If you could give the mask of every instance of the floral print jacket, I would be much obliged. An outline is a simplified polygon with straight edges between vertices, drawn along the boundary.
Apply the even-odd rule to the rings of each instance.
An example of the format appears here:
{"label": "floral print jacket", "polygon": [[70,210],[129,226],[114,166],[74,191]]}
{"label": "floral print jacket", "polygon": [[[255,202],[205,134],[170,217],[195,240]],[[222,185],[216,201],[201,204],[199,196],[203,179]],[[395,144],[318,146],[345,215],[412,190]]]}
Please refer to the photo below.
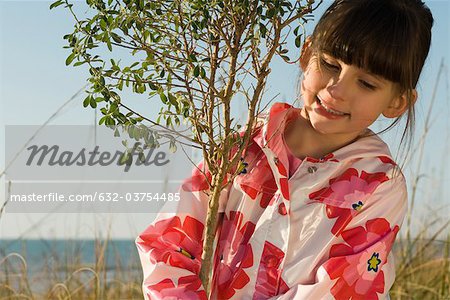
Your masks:
{"label": "floral print jacket", "polygon": [[[285,103],[274,103],[267,114],[260,116],[261,124],[252,136],[252,142],[243,155],[241,172],[221,193],[219,210],[221,219],[217,233],[212,284],[212,299],[386,299],[395,277],[394,263],[391,248],[407,210],[407,196],[405,180],[402,173],[394,170],[396,166],[385,143],[376,135],[362,138],[320,159],[306,157],[292,176],[288,178],[289,165],[283,135],[286,123],[299,115],[300,110]],[[185,180],[179,191],[181,200],[172,207],[160,212],[155,220],[136,240],[144,273],[143,290],[146,299],[206,299],[206,295],[198,275],[200,269],[204,226],[206,217],[209,172],[206,179],[195,167],[192,176]]]}

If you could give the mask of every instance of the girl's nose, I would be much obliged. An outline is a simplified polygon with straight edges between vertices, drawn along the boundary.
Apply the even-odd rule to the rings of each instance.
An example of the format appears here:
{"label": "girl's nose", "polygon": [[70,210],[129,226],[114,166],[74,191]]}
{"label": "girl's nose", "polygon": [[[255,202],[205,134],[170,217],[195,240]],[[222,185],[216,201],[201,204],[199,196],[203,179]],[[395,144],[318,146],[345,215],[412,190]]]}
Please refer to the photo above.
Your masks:
{"label": "girl's nose", "polygon": [[336,75],[335,77],[330,79],[330,82],[326,88],[331,97],[336,100],[343,101],[351,88],[349,82],[345,76],[342,76],[342,72],[340,75]]}

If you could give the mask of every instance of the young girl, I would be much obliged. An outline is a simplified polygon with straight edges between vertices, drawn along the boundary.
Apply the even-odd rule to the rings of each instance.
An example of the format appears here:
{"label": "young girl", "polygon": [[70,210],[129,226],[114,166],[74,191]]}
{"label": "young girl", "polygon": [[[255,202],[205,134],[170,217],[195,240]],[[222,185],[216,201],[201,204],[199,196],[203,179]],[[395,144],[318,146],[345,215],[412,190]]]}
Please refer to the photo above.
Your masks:
{"label": "young girl", "polygon": [[[283,103],[274,103],[266,117],[262,115],[243,158],[245,168],[221,194],[219,211],[221,215],[214,261],[211,299],[385,299],[394,281],[395,269],[391,248],[407,210],[407,196],[405,182],[385,143],[368,128],[381,114],[396,121],[403,115],[407,115],[407,128],[413,126],[413,106],[417,98],[415,87],[429,50],[433,20],[430,10],[420,0],[337,0],[328,8],[302,49],[301,66],[304,76],[301,85],[302,109]],[[208,185],[203,174],[195,169],[193,176],[182,185],[176,211],[162,214],[136,240],[144,272],[143,290],[146,299],[207,299],[199,277],[204,227],[208,200]]]}

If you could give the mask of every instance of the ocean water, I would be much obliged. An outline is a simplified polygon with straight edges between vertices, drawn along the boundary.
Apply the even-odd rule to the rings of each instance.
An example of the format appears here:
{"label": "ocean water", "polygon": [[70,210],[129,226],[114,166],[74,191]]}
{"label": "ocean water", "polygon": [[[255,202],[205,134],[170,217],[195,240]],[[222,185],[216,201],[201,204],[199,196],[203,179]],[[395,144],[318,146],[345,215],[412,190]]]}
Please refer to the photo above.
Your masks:
{"label": "ocean water", "polygon": [[[0,263],[8,255],[12,253],[18,253],[26,260],[28,274],[32,275],[45,269],[54,271],[63,272],[70,266],[75,267],[80,266],[92,267],[101,257],[102,252],[104,256],[105,266],[106,271],[113,271],[117,269],[126,270],[135,270],[140,268],[138,254],[133,240],[110,240],[106,241],[100,240],[68,240],[30,239],[22,240],[0,239]],[[9,265],[14,266],[23,265],[17,257],[11,257],[7,259]],[[4,271],[4,266],[0,265],[0,274]]]}

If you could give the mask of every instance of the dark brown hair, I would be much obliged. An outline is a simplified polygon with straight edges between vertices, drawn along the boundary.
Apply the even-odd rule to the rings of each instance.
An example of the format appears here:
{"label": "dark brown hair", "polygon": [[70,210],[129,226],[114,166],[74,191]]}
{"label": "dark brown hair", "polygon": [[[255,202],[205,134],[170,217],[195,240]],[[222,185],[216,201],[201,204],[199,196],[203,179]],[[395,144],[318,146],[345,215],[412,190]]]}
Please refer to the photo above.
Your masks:
{"label": "dark brown hair", "polygon": [[[312,50],[317,54],[326,53],[340,60],[349,65],[353,65],[371,72],[395,83],[399,93],[406,93],[408,100],[408,110],[406,123],[400,144],[408,137],[408,145],[410,145],[415,122],[415,114],[412,90],[416,87],[423,66],[429,51],[431,40],[431,29],[434,21],[430,10],[421,0],[338,0],[333,2],[323,15],[316,26],[311,37]],[[400,121],[400,116],[387,128],[381,132],[387,131]]]}

